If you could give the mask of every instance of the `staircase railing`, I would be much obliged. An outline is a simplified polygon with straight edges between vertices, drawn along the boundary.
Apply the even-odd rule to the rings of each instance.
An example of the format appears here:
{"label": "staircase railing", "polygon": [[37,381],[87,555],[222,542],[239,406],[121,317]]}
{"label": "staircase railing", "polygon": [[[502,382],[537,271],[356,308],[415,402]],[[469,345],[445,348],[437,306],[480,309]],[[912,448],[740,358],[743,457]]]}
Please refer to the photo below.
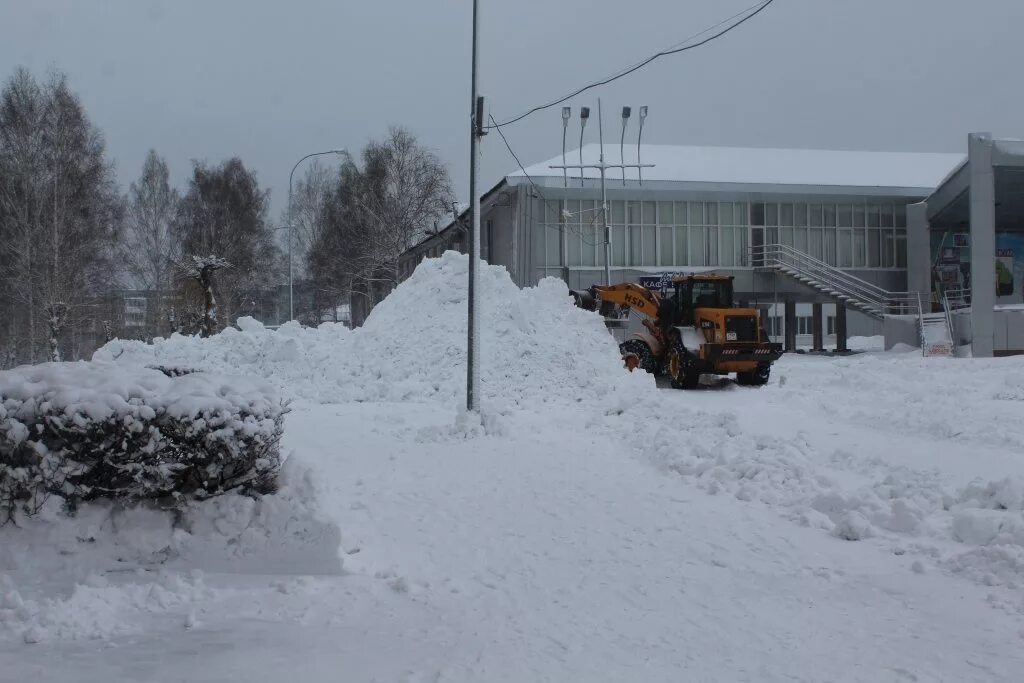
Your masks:
{"label": "staircase railing", "polygon": [[750,247],[750,266],[788,270],[815,282],[822,288],[836,295],[861,304],[869,312],[881,317],[887,315],[911,315],[916,313],[920,316],[922,310],[920,296],[915,292],[891,292],[790,246],[777,244]]}
{"label": "staircase railing", "polygon": [[942,304],[951,343],[955,349],[957,345],[956,338],[954,335],[953,314],[956,310],[962,310],[970,307],[970,292],[969,288],[959,287],[957,288],[944,289],[942,292]]}

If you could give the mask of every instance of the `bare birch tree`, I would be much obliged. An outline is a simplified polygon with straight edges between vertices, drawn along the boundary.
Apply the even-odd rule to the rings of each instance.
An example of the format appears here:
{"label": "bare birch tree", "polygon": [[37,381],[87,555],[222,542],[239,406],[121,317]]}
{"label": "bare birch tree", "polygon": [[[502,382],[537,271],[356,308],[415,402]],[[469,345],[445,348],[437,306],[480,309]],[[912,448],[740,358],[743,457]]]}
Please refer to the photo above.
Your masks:
{"label": "bare birch tree", "polygon": [[130,282],[136,287],[148,291],[148,304],[146,322],[146,334],[154,337],[170,330],[173,303],[169,300],[175,279],[174,266],[180,258],[179,242],[172,234],[172,225],[178,210],[180,199],[178,192],[170,186],[168,165],[154,150],[150,150],[145,160],[140,178],[130,185],[126,205],[125,236],[121,246],[122,261]]}

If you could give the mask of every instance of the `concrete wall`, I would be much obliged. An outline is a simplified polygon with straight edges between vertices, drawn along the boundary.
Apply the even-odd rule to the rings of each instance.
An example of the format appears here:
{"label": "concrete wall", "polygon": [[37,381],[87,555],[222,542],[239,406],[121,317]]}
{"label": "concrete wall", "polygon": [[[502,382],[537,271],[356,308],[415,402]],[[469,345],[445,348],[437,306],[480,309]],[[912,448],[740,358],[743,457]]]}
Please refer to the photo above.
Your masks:
{"label": "concrete wall", "polygon": [[897,343],[915,347],[921,347],[918,325],[918,319],[916,315],[904,315],[902,316],[886,316],[882,324],[883,332],[885,339],[885,349],[890,351]]}

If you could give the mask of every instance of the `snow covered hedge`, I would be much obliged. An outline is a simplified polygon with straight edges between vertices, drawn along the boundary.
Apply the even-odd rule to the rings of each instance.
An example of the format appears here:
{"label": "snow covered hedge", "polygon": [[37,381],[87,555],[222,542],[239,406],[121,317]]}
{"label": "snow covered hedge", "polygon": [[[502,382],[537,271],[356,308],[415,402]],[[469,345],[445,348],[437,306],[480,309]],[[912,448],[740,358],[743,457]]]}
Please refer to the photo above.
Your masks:
{"label": "snow covered hedge", "polygon": [[273,490],[280,465],[279,445],[287,406],[272,387],[263,381],[203,373],[169,374],[162,368],[133,368],[95,361],[71,363],[47,363],[0,372],[0,523],[10,520],[17,511],[33,515],[49,494],[62,496],[71,504],[95,498],[164,499],[169,506],[192,498],[205,498],[234,489],[262,492]]}

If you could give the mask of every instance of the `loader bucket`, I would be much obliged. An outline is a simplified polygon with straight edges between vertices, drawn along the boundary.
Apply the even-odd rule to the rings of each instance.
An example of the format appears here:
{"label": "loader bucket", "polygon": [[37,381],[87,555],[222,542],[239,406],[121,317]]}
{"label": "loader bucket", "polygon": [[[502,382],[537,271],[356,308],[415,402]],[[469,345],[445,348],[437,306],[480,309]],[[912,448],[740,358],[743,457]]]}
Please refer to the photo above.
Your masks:
{"label": "loader bucket", "polygon": [[594,311],[597,309],[597,301],[593,295],[586,291],[582,291],[570,290],[570,295],[573,299],[576,306],[585,310]]}

